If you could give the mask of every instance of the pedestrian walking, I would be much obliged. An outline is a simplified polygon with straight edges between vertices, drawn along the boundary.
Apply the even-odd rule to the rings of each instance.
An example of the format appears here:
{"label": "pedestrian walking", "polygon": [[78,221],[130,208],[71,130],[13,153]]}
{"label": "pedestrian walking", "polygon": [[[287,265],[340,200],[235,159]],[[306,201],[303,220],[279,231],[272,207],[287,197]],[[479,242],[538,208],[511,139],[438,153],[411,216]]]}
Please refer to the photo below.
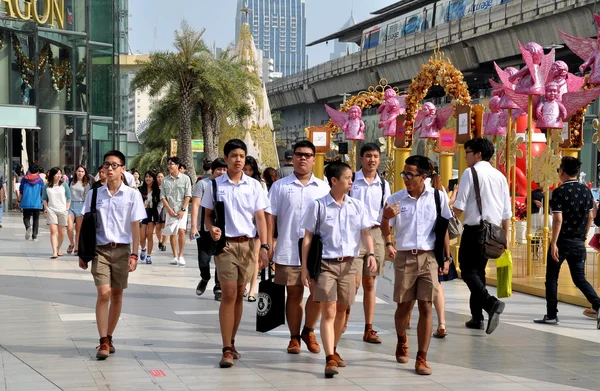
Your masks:
{"label": "pedestrian walking", "polygon": [[141,221],[140,234],[140,240],[141,250],[139,259],[141,263],[152,264],[152,258],[154,230],[155,226],[159,219],[158,206],[160,203],[160,189],[155,174],[151,171],[147,171],[144,176],[144,181],[143,185],[139,187],[144,203],[144,207],[146,211],[146,218]]}
{"label": "pedestrian walking", "polygon": [[[86,168],[82,165],[78,166],[70,183],[71,201],[68,219],[67,233],[70,243],[67,249],[68,254],[74,253],[76,256],[78,252],[79,235],[83,218],[82,209],[87,194],[91,188],[90,178]],[[75,235],[73,235],[73,229],[75,225]]]}
{"label": "pedestrian walking", "polygon": [[[162,229],[163,229],[166,217],[166,210],[161,202],[158,206],[159,219],[155,229],[158,243],[158,247],[160,251],[166,251],[166,247],[165,244],[167,239],[167,235],[162,236]],[[162,189],[162,183],[165,177],[162,172],[157,172],[156,177],[159,189]]]}
{"label": "pedestrian walking", "polygon": [[6,203],[8,197],[7,196],[7,183],[6,178],[4,174],[4,172],[0,171],[0,228],[2,228],[2,222],[4,207]]}
{"label": "pedestrian walking", "polygon": [[40,213],[43,209],[42,196],[42,192],[44,188],[44,182],[39,175],[39,165],[33,164],[30,168],[28,175],[22,178],[20,185],[20,190],[18,194],[17,205],[23,210],[23,222],[26,230],[25,235],[25,240],[32,240],[37,241],[39,229],[39,221]]}
{"label": "pedestrian walking", "polygon": [[47,221],[50,231],[50,240],[52,251],[51,259],[55,259],[60,256],[63,256],[62,249],[62,245],[64,240],[65,230],[68,225],[68,217],[71,201],[71,194],[69,186],[62,181],[62,173],[59,167],[54,167],[50,170],[47,178],[48,182],[42,194],[42,199]]}
{"label": "pedestrian walking", "polygon": [[284,166],[277,169],[277,175],[279,179],[286,177],[292,173],[294,171],[293,166],[293,160],[294,154],[293,150],[286,150],[284,154]]}

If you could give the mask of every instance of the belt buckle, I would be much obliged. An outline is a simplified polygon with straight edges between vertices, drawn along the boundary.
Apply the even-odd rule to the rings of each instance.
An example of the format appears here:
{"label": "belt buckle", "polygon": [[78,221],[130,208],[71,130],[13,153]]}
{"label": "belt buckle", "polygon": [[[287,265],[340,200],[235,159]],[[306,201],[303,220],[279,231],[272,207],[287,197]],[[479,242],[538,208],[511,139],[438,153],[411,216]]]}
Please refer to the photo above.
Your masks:
{"label": "belt buckle", "polygon": [[418,251],[420,251],[416,249],[412,249],[411,252],[412,255],[418,255]]}
{"label": "belt buckle", "polygon": [[343,262],[344,261],[344,257],[338,257],[336,260],[339,262]]}
{"label": "belt buckle", "polygon": [[112,242],[110,243],[109,244],[111,248],[116,248],[117,246],[118,245],[114,242]]}

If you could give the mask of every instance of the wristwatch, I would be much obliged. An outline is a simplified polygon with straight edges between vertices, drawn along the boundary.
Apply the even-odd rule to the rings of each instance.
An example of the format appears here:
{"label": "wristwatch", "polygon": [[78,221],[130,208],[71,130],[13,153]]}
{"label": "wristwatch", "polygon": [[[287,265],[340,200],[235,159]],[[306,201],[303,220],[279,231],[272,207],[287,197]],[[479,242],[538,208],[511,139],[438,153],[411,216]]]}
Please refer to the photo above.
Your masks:
{"label": "wristwatch", "polygon": [[368,255],[367,253],[367,258],[371,256],[373,256],[375,259],[376,257],[374,253],[369,253]]}
{"label": "wristwatch", "polygon": [[181,210],[182,211],[186,211],[186,208],[182,207]]}
{"label": "wristwatch", "polygon": [[385,244],[386,248],[388,246],[394,246],[393,242],[386,242]]}
{"label": "wristwatch", "polygon": [[264,249],[263,248],[267,250],[268,251],[270,251],[270,245],[268,244],[262,244],[260,247],[260,249]]}

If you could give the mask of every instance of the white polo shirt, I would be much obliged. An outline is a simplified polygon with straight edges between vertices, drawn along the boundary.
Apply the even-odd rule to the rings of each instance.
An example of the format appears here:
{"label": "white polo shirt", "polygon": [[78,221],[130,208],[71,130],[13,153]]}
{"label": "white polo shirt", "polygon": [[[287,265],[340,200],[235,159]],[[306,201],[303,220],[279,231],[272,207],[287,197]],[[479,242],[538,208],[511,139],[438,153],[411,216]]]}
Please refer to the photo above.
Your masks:
{"label": "white polo shirt", "polygon": [[[493,224],[500,225],[502,221],[512,217],[512,212],[508,184],[505,176],[488,162],[484,161],[479,161],[474,166],[478,175],[482,205],[483,219]],[[460,179],[458,192],[453,206],[458,209],[464,211],[464,217],[463,224],[472,226],[480,224],[481,218],[477,205],[476,198],[471,169],[469,168],[465,170]]]}
{"label": "white polo shirt", "polygon": [[[387,203],[391,205],[399,201],[400,214],[390,220],[390,226],[395,228],[394,235],[396,243],[396,250],[400,251],[421,250],[429,251],[434,249],[436,240],[434,231],[437,214],[435,201],[434,188],[426,186],[424,191],[418,199],[411,196],[406,189],[401,190],[391,195]],[[442,191],[440,191],[440,199],[441,213],[442,217],[449,219],[452,215],[449,206],[449,201],[447,195]]]}
{"label": "white polo shirt", "polygon": [[[142,197],[140,192],[122,183],[122,184],[113,196],[110,193],[106,184],[97,189],[97,198],[96,202],[97,220],[96,236],[98,245],[104,245],[110,243],[127,244],[132,243],[132,236],[131,223],[145,219],[147,216]],[[91,202],[94,191],[89,191],[84,202],[82,213],[90,212],[91,207]]]}
{"label": "white polo shirt", "polygon": [[379,216],[382,209],[382,196],[384,205],[391,192],[389,184],[387,181],[383,180],[384,184],[384,191],[382,195],[382,180],[378,174],[370,185],[364,177],[363,169],[355,172],[354,181],[349,195],[352,197],[362,201],[365,205],[372,226],[379,225]]}
{"label": "white polo shirt", "polygon": [[360,201],[349,196],[345,196],[342,205],[337,204],[329,193],[325,196],[310,204],[302,220],[301,227],[306,230],[315,233],[317,219],[318,203],[320,203],[320,215],[321,219],[320,232],[323,244],[323,259],[329,259],[341,257],[355,257],[359,255],[361,235],[361,230],[365,228],[370,228],[371,226],[364,204]]}
{"label": "white polo shirt", "polygon": [[294,173],[286,177],[275,182],[272,186],[269,193],[269,200],[271,205],[269,213],[276,216],[278,235],[277,244],[275,247],[274,262],[278,264],[292,266],[300,266],[301,264],[298,253],[298,240],[304,237],[304,230],[301,226],[301,220],[309,205],[313,203],[315,199],[321,198],[328,194],[330,190],[329,184],[313,175],[306,185],[302,185]]}
{"label": "white polo shirt", "polygon": [[[217,201],[224,201],[225,209],[225,237],[236,237],[245,236],[251,238],[256,237],[257,230],[253,220],[255,211],[263,210],[269,207],[269,201],[260,183],[256,180],[242,173],[242,177],[238,184],[234,184],[229,177],[227,173],[216,178],[217,186]],[[207,209],[214,210],[213,193],[213,187],[211,183],[201,200],[201,206]]]}

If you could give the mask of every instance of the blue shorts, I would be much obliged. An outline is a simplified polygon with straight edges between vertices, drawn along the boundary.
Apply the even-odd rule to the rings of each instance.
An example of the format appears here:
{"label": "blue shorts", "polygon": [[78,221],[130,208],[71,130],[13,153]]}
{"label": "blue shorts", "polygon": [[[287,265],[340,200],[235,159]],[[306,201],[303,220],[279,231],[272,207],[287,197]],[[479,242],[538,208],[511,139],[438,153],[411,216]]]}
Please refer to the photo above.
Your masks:
{"label": "blue shorts", "polygon": [[72,214],[77,217],[79,216],[83,216],[82,210],[83,208],[84,202],[82,201],[75,201],[71,203],[69,213]]}

